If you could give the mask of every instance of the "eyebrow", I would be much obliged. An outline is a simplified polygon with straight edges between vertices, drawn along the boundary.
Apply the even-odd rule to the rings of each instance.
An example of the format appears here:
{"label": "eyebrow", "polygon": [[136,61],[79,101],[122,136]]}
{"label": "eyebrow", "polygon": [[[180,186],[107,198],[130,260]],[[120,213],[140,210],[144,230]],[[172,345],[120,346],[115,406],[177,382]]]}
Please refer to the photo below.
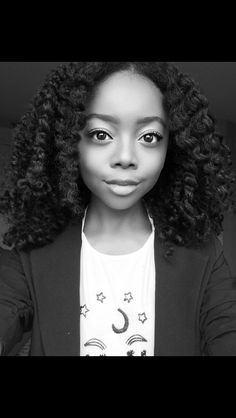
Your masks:
{"label": "eyebrow", "polygon": [[[108,122],[113,122],[111,123],[117,124],[119,123],[119,119],[111,115],[93,113],[86,116],[86,121],[87,121],[93,118],[97,118]],[[155,121],[157,121],[162,124],[165,129],[167,128],[165,121],[159,116],[146,116],[148,117],[144,117],[137,120],[137,124],[140,125]]]}

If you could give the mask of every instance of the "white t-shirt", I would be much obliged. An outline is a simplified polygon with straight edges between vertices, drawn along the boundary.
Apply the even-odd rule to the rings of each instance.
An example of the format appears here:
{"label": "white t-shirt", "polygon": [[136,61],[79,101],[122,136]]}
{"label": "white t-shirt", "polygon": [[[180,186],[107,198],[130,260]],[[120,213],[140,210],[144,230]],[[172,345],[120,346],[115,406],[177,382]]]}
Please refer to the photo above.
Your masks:
{"label": "white t-shirt", "polygon": [[120,255],[107,255],[96,250],[89,242],[83,232],[87,209],[86,209],[82,223],[81,236],[82,240],[80,274],[80,356],[154,356],[155,295],[155,272],[154,249],[154,233],[155,229],[152,218],[148,214],[152,227],[152,231],[145,243],[139,250],[128,254]]}

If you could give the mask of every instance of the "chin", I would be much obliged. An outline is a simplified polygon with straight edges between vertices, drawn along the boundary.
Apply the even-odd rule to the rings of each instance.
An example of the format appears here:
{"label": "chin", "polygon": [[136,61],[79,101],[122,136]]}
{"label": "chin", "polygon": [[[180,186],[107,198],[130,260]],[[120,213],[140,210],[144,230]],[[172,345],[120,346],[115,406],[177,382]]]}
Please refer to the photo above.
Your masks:
{"label": "chin", "polygon": [[125,210],[129,209],[134,206],[141,202],[141,199],[136,200],[132,199],[128,199],[127,197],[125,198],[118,198],[107,201],[103,201],[104,205],[114,210]]}

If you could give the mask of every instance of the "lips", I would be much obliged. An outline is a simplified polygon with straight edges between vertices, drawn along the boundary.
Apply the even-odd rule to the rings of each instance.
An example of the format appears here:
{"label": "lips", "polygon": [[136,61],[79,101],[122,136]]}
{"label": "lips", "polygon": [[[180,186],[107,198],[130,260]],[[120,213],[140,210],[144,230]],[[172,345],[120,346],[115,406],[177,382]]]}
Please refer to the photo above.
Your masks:
{"label": "lips", "polygon": [[127,179],[129,180],[119,180],[113,179],[115,180],[106,181],[106,183],[110,184],[114,184],[122,186],[137,185],[140,183],[138,182],[133,180]]}

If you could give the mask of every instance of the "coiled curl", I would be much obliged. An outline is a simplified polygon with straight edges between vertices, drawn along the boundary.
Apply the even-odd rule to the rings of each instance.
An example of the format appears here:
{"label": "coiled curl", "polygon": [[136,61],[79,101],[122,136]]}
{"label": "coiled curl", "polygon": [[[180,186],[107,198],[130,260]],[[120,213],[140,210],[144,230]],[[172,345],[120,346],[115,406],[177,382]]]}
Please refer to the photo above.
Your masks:
{"label": "coiled curl", "polygon": [[217,133],[215,121],[209,112],[208,102],[190,76],[182,73],[174,66],[168,63],[150,62],[80,62],[60,66],[50,73],[31,102],[28,110],[14,129],[14,144],[9,172],[10,185],[1,197],[1,211],[7,218],[11,228],[4,235],[4,245],[14,245],[20,250],[28,250],[49,244],[72,221],[76,221],[82,217],[90,198],[90,192],[83,182],[79,172],[79,158],[77,145],[80,138],[79,131],[84,128],[86,104],[93,93],[96,86],[112,73],[128,69],[136,73],[144,75],[154,82],[163,94],[165,107],[169,124],[169,143],[165,165],[158,181],[151,191],[143,197],[154,220],[160,242],[166,247],[166,255],[173,254],[173,244],[187,247],[200,245],[210,239],[212,233],[221,234],[225,211],[235,207],[235,175],[233,171],[230,150],[223,142],[222,136]]}

